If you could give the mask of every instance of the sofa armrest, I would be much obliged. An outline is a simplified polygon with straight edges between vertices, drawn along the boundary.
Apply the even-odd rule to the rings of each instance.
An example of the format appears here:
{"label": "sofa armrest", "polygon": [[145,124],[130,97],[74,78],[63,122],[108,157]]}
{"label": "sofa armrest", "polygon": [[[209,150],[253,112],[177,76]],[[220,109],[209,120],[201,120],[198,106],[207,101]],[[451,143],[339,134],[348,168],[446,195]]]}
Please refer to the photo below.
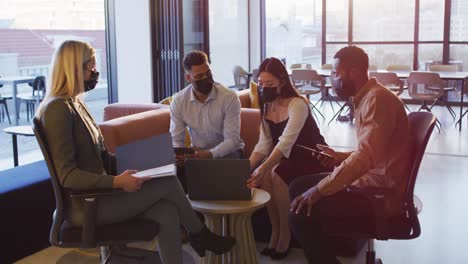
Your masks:
{"label": "sofa armrest", "polygon": [[114,103],[116,104],[112,104],[108,105],[104,108],[103,121],[108,121],[117,118],[134,114],[158,109],[169,108],[169,106],[167,105],[159,104],[155,103],[149,104],[132,104]]}
{"label": "sofa armrest", "polygon": [[109,152],[114,153],[117,146],[124,145],[128,143],[169,132],[170,118],[170,110],[166,106],[165,108],[143,112],[117,118],[104,122],[99,125],[103,135],[105,144]]}
{"label": "sofa armrest", "polygon": [[244,155],[248,158],[252,152],[259,139],[260,131],[260,120],[261,118],[259,109],[243,108],[241,110],[241,127],[240,136],[244,142],[245,146],[244,151]]}

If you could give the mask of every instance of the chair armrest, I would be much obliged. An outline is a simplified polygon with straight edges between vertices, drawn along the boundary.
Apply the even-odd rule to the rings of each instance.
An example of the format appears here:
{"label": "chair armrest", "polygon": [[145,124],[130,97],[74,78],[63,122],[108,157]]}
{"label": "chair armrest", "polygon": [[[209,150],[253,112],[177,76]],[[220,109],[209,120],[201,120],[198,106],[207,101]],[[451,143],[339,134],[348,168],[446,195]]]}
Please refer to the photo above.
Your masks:
{"label": "chair armrest", "polygon": [[358,192],[369,198],[382,198],[386,195],[392,190],[390,190],[386,188],[372,187],[359,188],[355,187],[349,187],[347,191]]}
{"label": "chair armrest", "polygon": [[112,196],[118,194],[125,192],[124,191],[116,189],[103,189],[99,190],[93,190],[79,191],[73,190],[75,191],[70,191],[69,194],[70,198],[75,199],[81,199],[81,200],[97,198],[109,196]]}
{"label": "chair armrest", "polygon": [[97,206],[99,198],[112,196],[124,192],[120,190],[106,189],[100,190],[86,190],[82,191],[70,190],[66,190],[71,199],[80,199],[83,203],[83,219],[81,237],[82,242],[81,246],[91,248],[96,246],[95,234],[97,211]]}
{"label": "chair armrest", "polygon": [[384,188],[370,187],[362,188],[350,187],[346,190],[349,192],[353,192],[366,198],[369,202],[371,206],[374,215],[375,225],[375,237],[380,240],[386,240],[388,236],[388,232],[387,218],[385,210],[385,200],[386,196],[391,190]]}

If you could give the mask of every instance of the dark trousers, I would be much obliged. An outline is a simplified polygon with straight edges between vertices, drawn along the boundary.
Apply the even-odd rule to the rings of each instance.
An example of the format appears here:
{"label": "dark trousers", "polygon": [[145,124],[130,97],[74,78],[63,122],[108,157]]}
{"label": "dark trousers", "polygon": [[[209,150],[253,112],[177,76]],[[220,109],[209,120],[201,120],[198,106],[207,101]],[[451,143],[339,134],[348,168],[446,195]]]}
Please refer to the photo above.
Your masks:
{"label": "dark trousers", "polygon": [[[301,245],[307,258],[309,263],[332,264],[339,263],[335,256],[331,246],[332,238],[340,237],[339,234],[347,234],[357,232],[371,232],[375,227],[371,206],[367,200],[358,194],[345,191],[341,191],[333,195],[322,197],[313,207],[309,217],[304,214],[300,214],[290,213],[289,218],[290,227],[295,237]],[[291,183],[289,189],[291,201],[296,197],[315,185],[327,175],[325,174],[314,174],[300,177]]]}

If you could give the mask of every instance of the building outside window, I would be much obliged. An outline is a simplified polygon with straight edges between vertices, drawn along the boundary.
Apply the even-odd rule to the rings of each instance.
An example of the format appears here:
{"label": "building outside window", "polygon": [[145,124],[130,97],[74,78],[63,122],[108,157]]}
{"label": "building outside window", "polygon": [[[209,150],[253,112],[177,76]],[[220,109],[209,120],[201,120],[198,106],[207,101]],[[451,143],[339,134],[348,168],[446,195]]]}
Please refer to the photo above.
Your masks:
{"label": "building outside window", "polygon": [[[99,123],[102,119],[104,106],[108,104],[108,95],[106,51],[105,20],[104,0],[1,0],[0,5],[0,76],[4,78],[16,76],[29,76],[34,77],[44,75],[48,81],[49,67],[54,51],[63,41],[72,39],[89,42],[96,50],[97,69],[100,73],[100,80],[95,90],[87,93],[84,99],[89,107],[93,116]],[[42,159],[38,146],[34,137],[19,137],[18,141],[20,165]],[[12,157],[11,136],[0,131],[1,144],[0,151],[0,170],[12,167]],[[19,84],[17,96],[32,94],[32,87],[27,84]],[[20,105],[19,125],[28,125],[24,104]],[[0,90],[0,96],[12,96],[12,86],[4,85]],[[8,100],[10,116],[13,122],[14,111],[12,100]],[[6,118],[0,125],[1,130],[9,125]]]}
{"label": "building outside window", "polygon": [[322,13],[322,0],[293,0],[289,1],[275,0],[266,0],[265,4],[266,26],[266,57],[276,57],[286,62],[286,66],[290,67],[291,64],[300,63],[309,63],[315,68],[321,66]]}
{"label": "building outside window", "polygon": [[248,18],[248,0],[225,0],[221,1],[209,1],[209,31],[211,67],[215,81],[219,82],[227,87],[234,87],[234,78],[232,70],[235,66],[239,66],[249,73],[249,40],[248,36],[249,32]]}

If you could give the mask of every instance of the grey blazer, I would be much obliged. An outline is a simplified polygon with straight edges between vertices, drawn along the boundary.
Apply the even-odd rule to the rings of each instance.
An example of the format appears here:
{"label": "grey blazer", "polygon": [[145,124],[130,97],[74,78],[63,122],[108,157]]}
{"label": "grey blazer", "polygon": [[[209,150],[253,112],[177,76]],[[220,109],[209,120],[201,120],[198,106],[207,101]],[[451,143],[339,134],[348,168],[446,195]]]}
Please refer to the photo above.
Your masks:
{"label": "grey blazer", "polygon": [[47,103],[41,111],[40,116],[49,148],[51,157],[59,179],[64,188],[79,190],[92,189],[112,188],[114,176],[107,174],[105,167],[110,163],[111,159],[104,147],[98,147],[104,142],[97,142],[92,135],[92,131],[85,120],[85,118],[89,118],[95,124],[84,105],[80,103],[85,112],[88,117],[81,115],[71,99],[56,98]]}

